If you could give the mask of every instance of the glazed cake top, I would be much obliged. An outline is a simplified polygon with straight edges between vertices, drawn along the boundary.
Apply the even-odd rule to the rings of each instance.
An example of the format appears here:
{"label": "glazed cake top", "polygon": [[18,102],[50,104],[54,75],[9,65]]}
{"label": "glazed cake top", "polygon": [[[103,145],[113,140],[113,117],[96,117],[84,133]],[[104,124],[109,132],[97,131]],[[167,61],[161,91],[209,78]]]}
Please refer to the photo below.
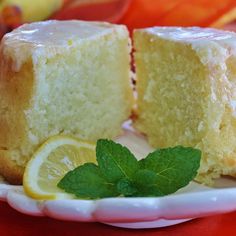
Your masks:
{"label": "glazed cake top", "polygon": [[138,33],[149,35],[146,38],[150,44],[155,43],[156,39],[161,39],[178,43],[190,45],[191,48],[196,52],[200,59],[203,64],[207,64],[212,67],[217,65],[223,67],[222,61],[226,61],[231,55],[236,56],[236,33],[228,31],[220,30],[211,28],[191,27],[152,27],[135,31]]}
{"label": "glazed cake top", "polygon": [[214,40],[212,41],[232,40],[236,41],[236,33],[227,31],[219,30],[211,28],[191,27],[150,27],[152,28],[141,29],[141,31],[147,32],[149,33],[165,39],[168,39],[176,41],[184,41],[188,42],[205,41]]}
{"label": "glazed cake top", "polygon": [[29,24],[25,24],[9,33],[4,36],[3,40],[8,43],[14,42],[17,43],[31,43],[35,45],[58,45],[65,44],[70,39],[78,39],[76,40],[87,39],[105,34],[112,32],[113,29],[119,30],[120,28],[124,28],[124,26],[116,25],[103,22],[90,22],[73,20],[69,21],[60,21],[52,20],[50,21],[38,22]]}
{"label": "glazed cake top", "polygon": [[49,57],[58,53],[62,54],[73,46],[89,40],[98,39],[105,35],[113,36],[113,32],[121,38],[128,38],[128,32],[125,26],[121,25],[110,24],[105,22],[93,22],[73,20],[67,21],[60,21],[52,20],[50,21],[37,22],[29,24],[25,24],[9,33],[4,36],[0,45],[0,56],[2,55],[6,58],[11,58],[14,63],[14,70],[18,71],[23,63],[31,56],[35,62],[40,56]]}

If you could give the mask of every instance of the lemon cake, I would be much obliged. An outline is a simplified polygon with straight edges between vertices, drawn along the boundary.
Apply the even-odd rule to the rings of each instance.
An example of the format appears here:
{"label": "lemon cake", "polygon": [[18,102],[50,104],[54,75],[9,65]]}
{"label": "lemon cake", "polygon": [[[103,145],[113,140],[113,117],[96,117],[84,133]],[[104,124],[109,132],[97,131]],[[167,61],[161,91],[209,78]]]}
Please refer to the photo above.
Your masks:
{"label": "lemon cake", "polygon": [[0,48],[0,172],[10,183],[21,183],[24,167],[36,148],[49,137],[58,134],[67,134],[87,140],[96,140],[100,138],[112,138],[120,134],[123,121],[129,118],[133,101],[130,79],[130,40],[128,32],[125,26],[96,22],[74,21],[47,21],[24,25],[5,36],[2,40]]}
{"label": "lemon cake", "polygon": [[175,27],[154,27],[134,31],[135,54],[137,77],[137,90],[138,94],[137,107],[137,118],[135,122],[136,128],[147,135],[151,145],[155,147],[166,147],[178,145],[191,146],[201,149],[203,154],[200,168],[197,180],[207,184],[213,184],[215,179],[222,175],[227,175],[236,176],[236,33],[206,28],[191,27],[187,28]]}

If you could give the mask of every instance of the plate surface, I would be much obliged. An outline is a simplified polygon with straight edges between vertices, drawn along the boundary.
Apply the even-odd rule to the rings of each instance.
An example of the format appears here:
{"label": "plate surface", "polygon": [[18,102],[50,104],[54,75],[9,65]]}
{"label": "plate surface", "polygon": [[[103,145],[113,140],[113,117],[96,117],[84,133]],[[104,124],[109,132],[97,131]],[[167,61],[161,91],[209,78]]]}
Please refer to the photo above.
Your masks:
{"label": "plate surface", "polygon": [[[0,200],[5,201],[13,208],[25,214],[36,216],[47,216],[61,220],[65,220],[87,222],[100,222],[119,227],[130,228],[149,228],[164,227],[184,222],[194,218],[208,216],[221,213],[231,212],[236,210],[236,180],[228,178],[221,178],[213,189],[194,182],[174,194],[165,197],[147,198],[109,198],[97,200],[61,200],[37,201],[30,198],[25,195],[22,186],[14,186],[4,183],[0,183]],[[147,143],[146,139],[141,135],[136,133],[126,124],[124,128],[124,134],[115,140],[127,146],[139,159],[143,157],[152,150]]]}

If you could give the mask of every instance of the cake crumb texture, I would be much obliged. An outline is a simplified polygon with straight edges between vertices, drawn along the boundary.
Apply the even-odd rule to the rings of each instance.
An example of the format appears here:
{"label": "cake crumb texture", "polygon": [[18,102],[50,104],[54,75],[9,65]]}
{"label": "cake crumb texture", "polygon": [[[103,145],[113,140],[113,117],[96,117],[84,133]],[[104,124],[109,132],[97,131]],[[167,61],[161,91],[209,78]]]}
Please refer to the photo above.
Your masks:
{"label": "cake crumb texture", "polygon": [[[82,139],[94,141],[100,138],[113,138],[121,133],[121,125],[130,115],[133,103],[132,90],[130,84],[130,41],[128,32],[125,26],[105,23],[76,21],[47,21],[25,25],[8,34],[3,38],[0,49],[0,167],[0,171],[10,182],[21,183],[24,167],[37,147],[45,141],[48,137],[59,134],[71,135]],[[8,162],[7,172],[2,167]]]}
{"label": "cake crumb texture", "polygon": [[170,27],[155,27],[151,28],[136,30],[134,34],[135,54],[135,58],[137,77],[137,90],[138,94],[137,105],[137,118],[135,122],[135,127],[142,132],[146,134],[151,145],[160,148],[178,145],[190,146],[201,149],[203,154],[200,168],[197,180],[209,185],[213,184],[214,180],[222,175],[227,175],[236,176],[236,34],[234,33],[211,29]]}

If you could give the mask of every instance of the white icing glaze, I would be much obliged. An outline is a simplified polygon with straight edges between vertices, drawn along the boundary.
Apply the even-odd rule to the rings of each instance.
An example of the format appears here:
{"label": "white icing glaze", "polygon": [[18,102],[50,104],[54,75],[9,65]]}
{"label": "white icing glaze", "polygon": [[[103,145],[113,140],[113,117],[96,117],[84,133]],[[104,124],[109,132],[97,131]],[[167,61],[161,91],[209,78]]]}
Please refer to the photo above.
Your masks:
{"label": "white icing glaze", "polygon": [[26,24],[11,32],[7,34],[4,38],[6,41],[11,42],[15,41],[23,43],[30,43],[34,44],[38,46],[43,45],[53,45],[58,44],[56,45],[61,45],[68,42],[68,40],[73,39],[85,39],[106,33],[110,31],[116,26],[106,23],[79,21],[71,20],[73,21],[60,21],[52,20],[50,21],[38,22],[30,24]]}
{"label": "white icing glaze", "polygon": [[[218,97],[219,98],[232,109],[232,116],[236,117],[236,89],[235,84],[228,80],[227,73],[227,60],[231,57],[236,57],[236,33],[232,32],[214,29],[210,28],[190,27],[153,27],[151,28],[144,29],[140,31],[150,34],[150,43],[154,42],[156,38],[160,38],[176,42],[180,42],[185,44],[189,44],[199,57],[202,64],[206,65],[211,73],[210,77],[211,89],[211,98],[213,102],[217,102]],[[219,82],[218,80],[219,75],[217,75],[218,71],[219,70],[215,68],[221,68],[222,74]],[[221,90],[218,92],[219,84],[217,83],[221,83]],[[213,126],[221,121],[217,121]],[[236,79],[234,77],[234,82]],[[198,127],[201,129],[201,126]]]}
{"label": "white icing glaze", "polygon": [[37,63],[37,60],[40,55],[45,54],[49,57],[58,53],[66,50],[76,43],[79,43],[84,40],[93,39],[117,31],[124,34],[125,26],[111,24],[103,22],[91,22],[71,20],[72,21],[59,21],[53,20],[49,21],[39,22],[29,24],[25,24],[9,33],[4,36],[1,43],[3,50],[4,55],[13,59],[14,63],[12,70],[19,71],[22,65],[31,55],[34,63]]}
{"label": "white icing glaze", "polygon": [[235,40],[236,38],[236,33],[232,32],[219,30],[210,28],[190,27],[151,27],[153,28],[148,28],[144,30],[150,33],[158,36],[162,38],[167,39],[178,41],[181,40],[181,41],[192,42],[201,40],[202,41],[216,40],[217,41],[224,40],[228,40],[230,39]]}

